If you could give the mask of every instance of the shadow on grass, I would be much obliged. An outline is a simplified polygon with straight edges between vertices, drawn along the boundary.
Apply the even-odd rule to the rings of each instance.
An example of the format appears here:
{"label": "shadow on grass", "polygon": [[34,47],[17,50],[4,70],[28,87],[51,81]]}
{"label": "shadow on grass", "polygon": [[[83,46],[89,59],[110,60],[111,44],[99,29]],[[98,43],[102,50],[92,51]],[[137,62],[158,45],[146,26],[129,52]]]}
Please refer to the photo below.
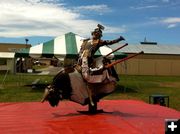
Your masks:
{"label": "shadow on grass", "polygon": [[138,93],[137,89],[123,86],[124,85],[117,85],[115,89],[114,93]]}
{"label": "shadow on grass", "polygon": [[0,88],[0,95],[4,94],[1,90]]}
{"label": "shadow on grass", "polygon": [[32,88],[31,92],[44,92],[44,89],[50,84],[37,84],[35,85],[24,85],[27,87],[31,87]]}

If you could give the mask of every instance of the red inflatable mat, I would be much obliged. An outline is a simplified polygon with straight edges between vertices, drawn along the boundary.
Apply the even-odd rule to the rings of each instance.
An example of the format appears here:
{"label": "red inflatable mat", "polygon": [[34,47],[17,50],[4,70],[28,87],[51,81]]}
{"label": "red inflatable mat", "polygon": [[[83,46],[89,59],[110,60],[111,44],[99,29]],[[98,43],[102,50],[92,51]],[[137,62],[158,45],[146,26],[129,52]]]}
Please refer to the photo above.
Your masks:
{"label": "red inflatable mat", "polygon": [[130,100],[102,100],[98,105],[100,110],[101,108],[108,113],[97,114],[95,115],[87,115],[81,114],[76,111],[81,110],[87,110],[87,107],[82,106],[73,102],[68,101],[64,101],[60,103],[58,107],[54,108],[50,107],[49,103],[32,102],[16,103],[0,103],[0,133],[3,134],[51,134],[116,134],[123,133],[127,134],[152,133],[159,134],[164,133],[165,129],[165,119],[180,118],[180,112],[169,108],[155,105],[151,105],[140,101]]}

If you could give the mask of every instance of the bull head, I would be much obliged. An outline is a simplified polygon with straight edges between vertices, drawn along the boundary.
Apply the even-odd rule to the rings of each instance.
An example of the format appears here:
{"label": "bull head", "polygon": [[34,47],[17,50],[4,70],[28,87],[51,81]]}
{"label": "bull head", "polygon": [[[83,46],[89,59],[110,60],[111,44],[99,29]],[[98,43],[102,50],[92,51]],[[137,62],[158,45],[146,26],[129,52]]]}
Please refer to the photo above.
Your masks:
{"label": "bull head", "polygon": [[52,107],[57,106],[60,100],[62,100],[61,90],[57,91],[59,90],[55,90],[53,86],[50,85],[46,87],[44,93],[43,97],[41,101],[42,103],[47,100],[50,104]]}

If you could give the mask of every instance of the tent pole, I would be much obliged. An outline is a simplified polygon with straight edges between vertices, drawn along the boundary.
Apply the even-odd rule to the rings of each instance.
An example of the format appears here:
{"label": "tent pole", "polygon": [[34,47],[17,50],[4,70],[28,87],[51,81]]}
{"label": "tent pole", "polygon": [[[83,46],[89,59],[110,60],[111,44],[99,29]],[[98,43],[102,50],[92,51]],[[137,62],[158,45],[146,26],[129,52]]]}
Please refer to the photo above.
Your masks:
{"label": "tent pole", "polygon": [[15,76],[16,72],[16,57],[14,57],[14,64],[13,73]]}
{"label": "tent pole", "polygon": [[3,79],[0,86],[0,89],[4,89],[4,84],[9,70],[7,68],[7,70]]}

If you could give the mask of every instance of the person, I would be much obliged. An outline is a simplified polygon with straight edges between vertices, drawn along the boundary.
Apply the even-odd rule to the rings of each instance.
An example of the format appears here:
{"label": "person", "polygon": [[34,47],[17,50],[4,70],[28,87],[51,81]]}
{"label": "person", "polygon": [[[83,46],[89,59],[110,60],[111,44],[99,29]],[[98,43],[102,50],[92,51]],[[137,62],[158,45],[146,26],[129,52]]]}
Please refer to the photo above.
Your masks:
{"label": "person", "polygon": [[103,40],[101,39],[102,35],[102,30],[104,30],[104,27],[102,25],[98,24],[97,26],[91,34],[93,38],[85,39],[83,42],[80,49],[78,61],[78,64],[81,68],[81,72],[83,77],[87,82],[92,83],[99,83],[103,81],[108,72],[106,71],[101,71],[101,74],[97,75],[92,75],[94,70],[99,70],[104,67],[102,66],[98,68],[100,69],[92,69],[90,68],[94,68],[94,56],[97,50],[101,47],[106,45],[110,45],[120,42],[118,41],[126,40],[121,36],[114,40]]}

